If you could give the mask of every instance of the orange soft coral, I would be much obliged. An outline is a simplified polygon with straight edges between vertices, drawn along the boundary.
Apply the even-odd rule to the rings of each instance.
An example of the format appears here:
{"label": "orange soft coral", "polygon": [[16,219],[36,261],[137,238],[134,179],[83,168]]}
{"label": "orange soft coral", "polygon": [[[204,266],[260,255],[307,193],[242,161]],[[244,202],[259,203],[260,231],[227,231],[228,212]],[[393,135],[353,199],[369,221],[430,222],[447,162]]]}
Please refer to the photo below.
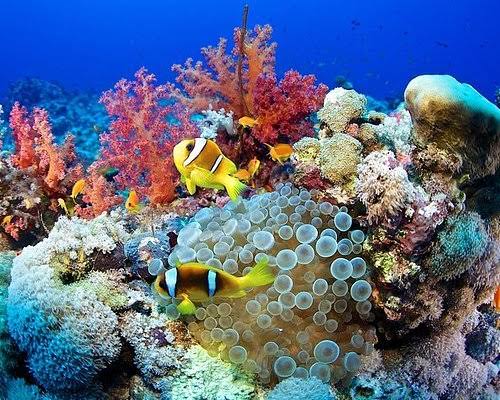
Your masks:
{"label": "orange soft coral", "polygon": [[82,173],[82,166],[74,163],[76,158],[74,150],[73,137],[68,137],[63,145],[59,146],[55,144],[47,112],[40,108],[35,108],[30,116],[25,108],[16,102],[13,107],[10,116],[10,123],[15,145],[15,151],[10,159],[15,167],[22,169],[34,169],[46,196],[50,198],[66,195],[69,189]]}
{"label": "orange soft coral", "polygon": [[269,25],[261,26],[257,25],[253,31],[249,31],[245,37],[243,50],[244,54],[243,62],[244,66],[242,75],[244,92],[243,96],[240,90],[237,69],[239,50],[238,44],[241,36],[241,31],[238,27],[234,33],[234,44],[231,55],[226,53],[227,45],[227,39],[221,38],[217,47],[208,46],[202,49],[202,53],[206,61],[206,66],[200,61],[193,64],[193,59],[188,59],[184,65],[175,64],[171,69],[178,74],[176,81],[182,86],[182,91],[172,87],[174,96],[194,111],[198,112],[207,109],[211,106],[215,109],[223,108],[232,111],[237,119],[245,115],[247,110],[253,115],[253,94],[259,75],[263,74],[274,74],[275,51],[276,43],[268,43],[273,29]]}

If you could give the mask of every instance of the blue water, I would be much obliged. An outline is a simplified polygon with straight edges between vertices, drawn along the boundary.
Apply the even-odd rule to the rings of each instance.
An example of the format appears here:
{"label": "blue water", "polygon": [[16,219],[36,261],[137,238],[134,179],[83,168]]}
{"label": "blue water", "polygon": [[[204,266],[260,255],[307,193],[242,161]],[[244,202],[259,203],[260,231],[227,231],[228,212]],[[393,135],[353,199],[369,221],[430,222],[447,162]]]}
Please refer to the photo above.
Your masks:
{"label": "blue water", "polygon": [[[274,27],[274,40],[278,41],[277,66],[280,73],[292,67],[304,73],[315,73],[320,80],[332,86],[337,75],[345,75],[358,91],[381,98],[401,95],[407,82],[415,75],[426,73],[447,73],[472,84],[487,97],[492,98],[496,87],[500,86],[500,4],[498,0],[455,1],[423,0],[348,0],[286,1],[250,0],[249,25],[269,23]],[[7,1],[0,1],[2,41],[0,53],[0,99],[11,81],[28,76],[57,81],[66,87],[101,90],[111,87],[119,78],[131,76],[140,66],[145,65],[163,81],[172,79],[171,64],[183,62],[187,57],[199,58],[199,47],[216,43],[220,36],[231,36],[233,27],[240,24],[243,0],[207,1],[173,1],[147,0],[143,1],[93,0]]]}

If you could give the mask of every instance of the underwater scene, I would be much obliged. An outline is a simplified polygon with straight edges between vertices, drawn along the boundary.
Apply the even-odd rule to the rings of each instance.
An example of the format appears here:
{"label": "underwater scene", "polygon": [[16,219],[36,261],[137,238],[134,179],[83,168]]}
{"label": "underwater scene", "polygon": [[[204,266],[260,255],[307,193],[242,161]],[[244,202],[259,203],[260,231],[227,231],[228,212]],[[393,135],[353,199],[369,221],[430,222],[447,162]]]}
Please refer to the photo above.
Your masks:
{"label": "underwater scene", "polygon": [[0,60],[0,400],[499,400],[500,396],[500,5],[496,0],[417,1],[261,0],[181,1],[0,0],[3,42]]}

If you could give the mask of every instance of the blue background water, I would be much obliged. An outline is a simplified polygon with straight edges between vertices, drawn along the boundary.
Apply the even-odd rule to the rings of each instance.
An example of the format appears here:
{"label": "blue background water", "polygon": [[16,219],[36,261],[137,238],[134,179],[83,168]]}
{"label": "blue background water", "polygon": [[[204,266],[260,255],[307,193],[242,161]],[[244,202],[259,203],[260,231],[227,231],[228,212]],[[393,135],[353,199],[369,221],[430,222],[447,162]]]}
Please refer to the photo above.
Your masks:
{"label": "blue background water", "polygon": [[[274,27],[274,40],[278,41],[277,65],[280,72],[293,67],[304,73],[314,73],[322,81],[332,86],[337,75],[345,75],[359,91],[378,97],[400,96],[409,78],[422,73],[450,73],[460,80],[470,82],[487,97],[492,98],[495,88],[500,85],[500,0],[398,0],[345,0],[275,1],[255,0],[246,2],[250,5],[249,25],[269,23]],[[145,65],[163,81],[173,79],[169,67],[190,57],[199,58],[199,47],[216,43],[220,36],[231,37],[233,27],[240,24],[243,0],[208,1],[124,0],[4,1],[0,3],[0,25],[3,38],[0,53],[0,99],[10,81],[29,76],[58,81],[66,87],[101,90],[111,87],[119,78],[131,76],[140,66]]]}

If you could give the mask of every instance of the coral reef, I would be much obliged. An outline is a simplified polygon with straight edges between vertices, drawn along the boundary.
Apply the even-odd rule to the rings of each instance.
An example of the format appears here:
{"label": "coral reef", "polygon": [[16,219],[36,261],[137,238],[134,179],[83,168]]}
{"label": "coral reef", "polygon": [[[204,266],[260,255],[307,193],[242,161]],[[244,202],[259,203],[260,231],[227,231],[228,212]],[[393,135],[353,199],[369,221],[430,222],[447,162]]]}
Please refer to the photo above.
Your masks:
{"label": "coral reef", "polygon": [[429,265],[433,274],[441,279],[450,279],[460,275],[473,265],[483,254],[489,240],[487,232],[481,217],[477,213],[471,212],[467,212],[456,216],[450,217],[443,228],[439,233],[429,256]]}
{"label": "coral reef", "polygon": [[199,112],[210,108],[223,109],[233,114],[236,121],[245,116],[255,119],[256,123],[248,132],[244,131],[236,137],[220,138],[223,151],[239,163],[246,163],[255,154],[242,154],[226,152],[223,143],[228,141],[239,147],[243,147],[247,153],[249,149],[262,147],[264,143],[275,144],[279,141],[293,142],[304,136],[313,136],[313,123],[308,119],[309,115],[319,109],[327,90],[325,85],[315,85],[315,77],[311,75],[302,76],[294,70],[287,71],[281,81],[277,78],[274,67],[275,49],[276,45],[269,42],[272,30],[270,26],[256,26],[253,30],[244,32],[240,29],[236,29],[234,35],[234,46],[230,54],[226,54],[227,40],[221,39],[217,47],[207,47],[202,49],[202,53],[206,60],[206,65],[201,62],[193,63],[192,59],[188,59],[184,65],[174,65],[173,70],[178,74],[176,80],[181,89],[171,85],[171,90],[174,96],[193,110]]}
{"label": "coral reef", "polygon": [[252,376],[248,373],[241,370],[239,366],[211,357],[205,350],[198,346],[193,346],[187,350],[182,360],[182,368],[169,380],[164,382],[164,386],[168,389],[163,397],[170,400],[181,400],[185,399],[202,400],[217,400],[222,398],[229,400],[250,400],[254,398],[255,387]]}
{"label": "coral reef", "polygon": [[393,219],[399,215],[405,208],[411,204],[415,197],[415,188],[409,180],[406,170],[400,164],[392,152],[387,150],[379,152],[372,152],[365,158],[359,167],[356,183],[356,191],[358,197],[367,209],[367,219],[370,224],[379,223],[390,226],[394,224]]}

